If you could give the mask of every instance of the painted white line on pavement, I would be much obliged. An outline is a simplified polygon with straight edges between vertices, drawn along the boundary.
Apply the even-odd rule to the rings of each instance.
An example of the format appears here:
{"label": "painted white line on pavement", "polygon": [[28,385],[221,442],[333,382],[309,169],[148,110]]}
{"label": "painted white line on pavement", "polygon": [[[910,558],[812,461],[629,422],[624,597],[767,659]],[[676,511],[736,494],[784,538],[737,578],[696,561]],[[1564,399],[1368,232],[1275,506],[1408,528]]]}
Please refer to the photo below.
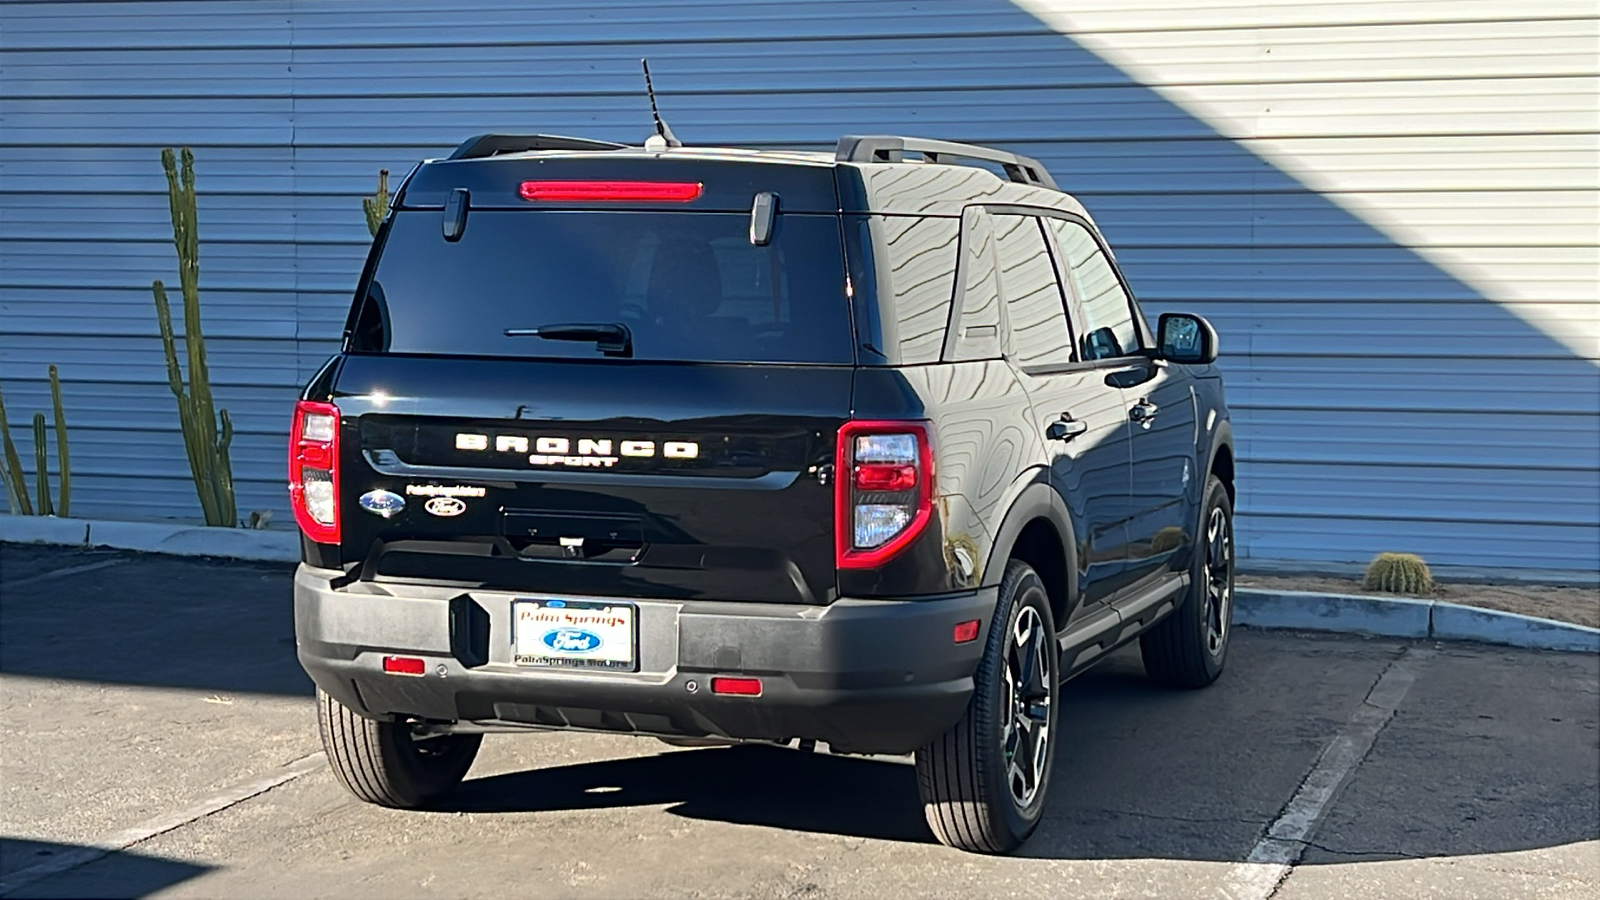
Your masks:
{"label": "painted white line on pavement", "polygon": [[1387,667],[1343,729],[1329,742],[1293,797],[1243,861],[1232,868],[1221,892],[1230,900],[1267,900],[1275,893],[1299,858],[1328,805],[1351,773],[1365,758],[1417,677],[1413,664],[1434,654],[1431,649],[1407,649]]}
{"label": "painted white line on pavement", "polygon": [[182,810],[160,816],[146,822],[111,834],[92,845],[62,853],[49,860],[4,876],[0,881],[0,895],[5,895],[27,884],[77,868],[223,810],[325,766],[325,754],[320,751],[296,760],[273,772],[235,785]]}
{"label": "painted white line on pavement", "polygon": [[11,581],[0,581],[0,590],[7,591],[62,576],[92,571],[119,565],[126,563],[127,559],[111,559],[57,569]]}

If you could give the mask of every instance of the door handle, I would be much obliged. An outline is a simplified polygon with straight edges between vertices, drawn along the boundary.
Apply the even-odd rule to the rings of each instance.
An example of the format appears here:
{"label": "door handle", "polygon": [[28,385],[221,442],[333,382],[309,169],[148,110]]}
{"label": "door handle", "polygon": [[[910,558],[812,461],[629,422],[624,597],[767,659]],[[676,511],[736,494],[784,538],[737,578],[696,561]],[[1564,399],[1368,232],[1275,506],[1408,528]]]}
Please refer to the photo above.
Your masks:
{"label": "door handle", "polygon": [[1146,398],[1141,400],[1129,410],[1129,416],[1132,421],[1140,423],[1147,424],[1156,416],[1159,408]]}
{"label": "door handle", "polygon": [[1069,441],[1075,437],[1085,433],[1090,429],[1087,422],[1075,419],[1069,414],[1063,413],[1059,419],[1048,426],[1046,433],[1047,437],[1052,440]]}

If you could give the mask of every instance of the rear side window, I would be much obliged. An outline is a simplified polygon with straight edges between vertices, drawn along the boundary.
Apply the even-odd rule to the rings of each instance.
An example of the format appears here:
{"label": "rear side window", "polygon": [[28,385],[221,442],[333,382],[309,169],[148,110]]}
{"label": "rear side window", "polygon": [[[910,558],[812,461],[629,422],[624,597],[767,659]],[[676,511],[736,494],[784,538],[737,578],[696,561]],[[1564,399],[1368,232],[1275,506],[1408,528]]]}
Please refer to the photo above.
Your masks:
{"label": "rear side window", "polygon": [[1020,366],[1040,366],[1068,363],[1074,358],[1067,324],[1063,296],[1044,239],[1039,219],[1029,216],[998,214],[993,216],[997,240],[1001,290],[1004,297],[1013,353]]}
{"label": "rear side window", "polygon": [[1000,305],[993,222],[983,209],[974,207],[964,210],[961,222],[961,278],[963,287],[960,299],[960,315],[949,341],[951,351],[948,358],[953,361],[992,359],[1000,357],[999,314]]}
{"label": "rear side window", "polygon": [[958,224],[952,219],[910,216],[874,216],[881,233],[884,253],[888,261],[888,281],[892,296],[900,362],[907,364],[937,362],[944,343],[954,285],[957,258]]}
{"label": "rear side window", "polygon": [[396,213],[369,287],[352,312],[350,351],[604,359],[594,342],[506,336],[505,332],[559,324],[623,324],[632,336],[633,357],[649,360],[852,364],[853,346],[838,219],[827,215],[782,215],[767,247],[749,243],[749,214],[692,212],[508,211],[473,209],[459,241],[444,241],[439,211],[415,210]]}
{"label": "rear side window", "polygon": [[1066,258],[1067,278],[1083,313],[1080,342],[1083,359],[1087,361],[1119,357],[1136,353],[1142,348],[1138,331],[1135,325],[1129,296],[1123,289],[1110,262],[1091,233],[1083,226],[1071,221],[1053,218],[1048,220],[1055,231],[1059,247]]}

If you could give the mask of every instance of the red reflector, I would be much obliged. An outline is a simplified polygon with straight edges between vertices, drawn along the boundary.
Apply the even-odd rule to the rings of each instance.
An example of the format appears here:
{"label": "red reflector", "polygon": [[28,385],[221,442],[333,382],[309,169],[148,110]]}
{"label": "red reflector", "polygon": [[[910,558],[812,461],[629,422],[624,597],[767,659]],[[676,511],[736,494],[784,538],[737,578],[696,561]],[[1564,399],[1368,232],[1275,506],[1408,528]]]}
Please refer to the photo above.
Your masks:
{"label": "red reflector", "polygon": [[953,631],[954,643],[960,644],[974,641],[978,637],[980,626],[980,620],[971,620],[955,625]]}
{"label": "red reflector", "polygon": [[527,181],[521,183],[520,194],[523,199],[533,201],[637,201],[688,202],[701,197],[704,184],[685,182],[606,181]]}
{"label": "red reflector", "polygon": [[425,673],[426,663],[422,658],[388,656],[383,658],[383,670],[388,673],[401,675],[420,676]]}
{"label": "red reflector", "polygon": [[751,696],[760,696],[762,692],[762,685],[759,679],[751,678],[714,677],[711,680],[711,689],[714,694]]}
{"label": "red reflector", "polygon": [[855,469],[854,482],[856,489],[866,491],[901,491],[913,489],[917,483],[917,472],[915,466],[876,463],[858,465]]}

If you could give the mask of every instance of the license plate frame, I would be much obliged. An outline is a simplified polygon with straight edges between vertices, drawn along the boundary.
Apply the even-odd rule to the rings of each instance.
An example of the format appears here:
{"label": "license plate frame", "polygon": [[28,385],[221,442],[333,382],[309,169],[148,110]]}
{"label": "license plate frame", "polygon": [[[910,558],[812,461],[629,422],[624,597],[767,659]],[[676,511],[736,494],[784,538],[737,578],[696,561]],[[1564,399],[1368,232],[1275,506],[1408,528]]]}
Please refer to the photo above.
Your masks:
{"label": "license plate frame", "polygon": [[514,599],[512,603],[512,662],[519,667],[614,672],[638,672],[638,609],[635,604],[618,601],[583,601],[552,598],[527,597]]}

